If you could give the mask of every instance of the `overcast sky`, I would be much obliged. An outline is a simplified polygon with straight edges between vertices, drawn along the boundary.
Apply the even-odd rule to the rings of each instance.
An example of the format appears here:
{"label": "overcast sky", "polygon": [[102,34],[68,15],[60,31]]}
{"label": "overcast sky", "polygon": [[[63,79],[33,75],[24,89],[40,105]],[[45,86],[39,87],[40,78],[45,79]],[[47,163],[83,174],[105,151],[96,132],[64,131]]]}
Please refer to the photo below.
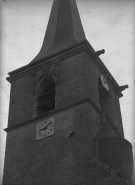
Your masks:
{"label": "overcast sky", "polygon": [[[134,145],[133,141],[134,139],[133,135],[134,129],[134,66],[134,38],[135,16],[135,7],[134,0],[85,0],[77,0],[77,3],[87,40],[88,40],[95,50],[105,49],[105,54],[100,57],[119,85],[123,85],[128,84],[130,87],[123,92],[124,97],[120,99],[125,138],[128,140]],[[0,155],[1,162],[0,179],[2,175],[5,150],[6,133],[2,130],[7,127],[7,123],[10,91],[10,84],[6,81],[7,73],[28,64],[38,53],[41,47],[45,32],[51,8],[52,4],[52,0],[6,0],[1,2],[1,11],[2,17],[1,25],[2,29],[1,40],[1,100],[0,122],[0,147],[1,148]]]}

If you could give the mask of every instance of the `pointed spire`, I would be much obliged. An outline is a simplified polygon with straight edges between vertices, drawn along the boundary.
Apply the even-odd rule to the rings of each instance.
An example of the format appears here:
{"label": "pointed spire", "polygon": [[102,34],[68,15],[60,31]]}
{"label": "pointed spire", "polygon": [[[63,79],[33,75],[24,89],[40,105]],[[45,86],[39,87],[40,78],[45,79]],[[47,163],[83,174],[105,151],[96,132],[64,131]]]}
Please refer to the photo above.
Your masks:
{"label": "pointed spire", "polygon": [[86,39],[82,25],[77,7],[75,0],[54,0],[50,16],[46,32],[44,40],[40,51],[36,57],[31,61],[35,63],[39,60],[54,53],[70,47]]}

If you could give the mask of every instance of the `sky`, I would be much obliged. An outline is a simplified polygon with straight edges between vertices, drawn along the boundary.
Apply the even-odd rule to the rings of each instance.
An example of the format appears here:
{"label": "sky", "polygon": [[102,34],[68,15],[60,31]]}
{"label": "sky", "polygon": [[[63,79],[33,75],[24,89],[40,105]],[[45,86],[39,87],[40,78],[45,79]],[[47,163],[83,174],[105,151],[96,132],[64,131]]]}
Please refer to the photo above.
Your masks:
{"label": "sky", "polygon": [[[134,102],[134,66],[134,60],[135,58],[134,53],[135,41],[134,37],[135,19],[135,0],[129,0],[76,0],[86,37],[89,42],[95,50],[105,49],[105,54],[100,57],[103,62],[120,86],[121,85],[129,84],[129,88],[122,92],[124,96],[120,99],[120,103],[123,123],[125,138],[132,143],[134,150]],[[0,183],[2,178],[4,159],[5,151],[6,133],[2,130],[7,127],[10,92],[10,84],[6,81],[7,73],[28,64],[38,53],[41,47],[50,13],[52,4],[52,0],[5,0],[1,1],[1,47],[0,54],[1,58],[0,81],[0,85],[1,89],[0,94],[0,165]]]}

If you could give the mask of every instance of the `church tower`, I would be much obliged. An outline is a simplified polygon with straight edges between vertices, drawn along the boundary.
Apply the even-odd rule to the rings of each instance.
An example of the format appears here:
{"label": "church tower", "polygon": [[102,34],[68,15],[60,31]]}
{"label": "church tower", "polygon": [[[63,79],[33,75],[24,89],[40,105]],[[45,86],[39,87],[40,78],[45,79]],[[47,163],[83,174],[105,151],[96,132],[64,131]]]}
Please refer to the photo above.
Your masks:
{"label": "church tower", "polygon": [[36,57],[27,65],[9,73],[7,80],[11,83],[11,89],[9,113],[8,126],[5,130],[7,135],[4,170],[3,181],[3,185],[133,185],[133,165],[132,146],[124,137],[119,101],[122,96],[122,91],[129,86],[119,86],[99,57],[105,50],[95,51],[86,39],[79,15],[75,0],[54,0],[44,40],[40,51]]}

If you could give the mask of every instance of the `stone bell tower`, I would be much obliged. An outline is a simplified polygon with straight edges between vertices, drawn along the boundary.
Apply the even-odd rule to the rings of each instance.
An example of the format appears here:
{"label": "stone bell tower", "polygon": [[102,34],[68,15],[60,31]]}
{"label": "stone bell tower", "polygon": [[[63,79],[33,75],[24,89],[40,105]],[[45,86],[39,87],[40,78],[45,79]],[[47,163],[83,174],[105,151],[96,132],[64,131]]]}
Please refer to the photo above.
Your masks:
{"label": "stone bell tower", "polygon": [[86,39],[81,22],[75,0],[54,0],[44,40],[40,51],[36,57],[27,65],[9,73],[7,80],[11,83],[11,91],[9,113],[8,126],[5,130],[7,135],[3,182],[3,185],[99,185],[133,185],[133,165],[132,146],[124,137],[120,108],[119,103],[119,98],[123,96],[121,92],[128,86],[119,86],[99,57],[105,50],[95,51]]}

